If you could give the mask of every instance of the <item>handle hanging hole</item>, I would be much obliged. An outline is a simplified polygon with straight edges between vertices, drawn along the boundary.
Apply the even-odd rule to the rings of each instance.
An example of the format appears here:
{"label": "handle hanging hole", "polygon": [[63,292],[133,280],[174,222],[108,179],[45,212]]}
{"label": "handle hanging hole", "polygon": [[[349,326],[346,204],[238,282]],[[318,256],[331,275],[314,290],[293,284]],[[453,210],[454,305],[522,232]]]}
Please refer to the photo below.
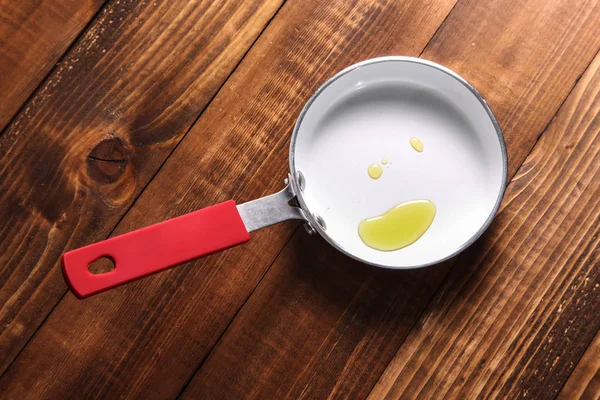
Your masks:
{"label": "handle hanging hole", "polygon": [[89,272],[95,275],[100,275],[115,270],[115,264],[113,259],[107,256],[104,256],[97,259],[88,265]]}

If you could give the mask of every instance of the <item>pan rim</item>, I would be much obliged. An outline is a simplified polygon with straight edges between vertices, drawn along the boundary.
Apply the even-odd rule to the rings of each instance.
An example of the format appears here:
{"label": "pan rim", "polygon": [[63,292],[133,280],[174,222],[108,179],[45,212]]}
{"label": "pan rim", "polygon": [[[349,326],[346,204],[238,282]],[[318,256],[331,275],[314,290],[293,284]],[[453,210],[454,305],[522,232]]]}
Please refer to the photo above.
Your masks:
{"label": "pan rim", "polygon": [[[347,67],[330,78],[316,90],[306,103],[300,113],[293,130],[290,145],[290,154],[289,158],[290,168],[290,182],[293,191],[296,195],[300,206],[305,211],[306,217],[311,226],[331,245],[344,254],[360,262],[380,268],[409,270],[421,268],[441,263],[456,256],[471,245],[487,230],[497,213],[504,195],[508,178],[508,158],[503,134],[495,116],[486,101],[476,89],[465,79],[453,71],[439,64],[425,59],[406,56],[387,56],[365,60]],[[298,175],[295,166],[295,155],[296,141],[301,124],[310,107],[323,91],[333,83],[343,76],[359,68],[369,65],[390,62],[398,62],[413,63],[437,69],[458,81],[470,91],[484,108],[494,127],[500,145],[502,160],[502,184],[495,202],[494,206],[485,221],[471,237],[448,255],[426,263],[412,265],[398,266],[385,265],[372,262],[357,256],[330,237],[317,221],[304,200],[298,179]]]}

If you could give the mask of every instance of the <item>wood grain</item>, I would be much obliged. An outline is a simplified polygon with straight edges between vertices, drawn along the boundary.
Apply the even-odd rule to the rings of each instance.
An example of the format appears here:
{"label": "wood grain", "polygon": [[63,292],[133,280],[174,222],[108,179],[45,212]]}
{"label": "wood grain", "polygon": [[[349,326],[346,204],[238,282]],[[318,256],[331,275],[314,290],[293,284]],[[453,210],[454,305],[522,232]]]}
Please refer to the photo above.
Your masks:
{"label": "wood grain", "polygon": [[[293,398],[366,397],[409,331],[420,332],[424,324],[417,318],[437,290],[452,263],[413,273],[376,271],[346,259],[320,242],[305,238],[302,230],[293,237],[191,382],[183,397],[195,398],[220,397]],[[600,46],[598,35],[600,9],[587,7],[575,8],[560,1],[535,3],[493,2],[459,2],[423,54],[427,58],[444,63],[475,83],[495,110],[507,137],[511,172],[516,171],[518,162],[531,148]],[[510,62],[501,62],[508,54],[504,49],[510,49],[515,55]],[[579,63],[581,56],[585,60],[574,70],[570,59]],[[470,308],[462,314],[466,319],[476,311]],[[427,392],[424,398],[435,397],[436,392]],[[435,309],[426,314],[431,317],[437,313]],[[542,11],[533,14],[530,7]],[[487,240],[498,234],[492,231]]]}
{"label": "wood grain", "polygon": [[468,0],[459,2],[428,48],[424,51],[422,57],[438,62],[458,72],[477,88],[491,106],[501,125],[509,150],[509,176],[514,175],[560,105],[565,99],[600,46],[600,5],[598,0],[572,3],[559,0],[517,2],[509,0],[495,1]]}
{"label": "wood grain", "polygon": [[565,382],[600,327],[600,169],[600,54],[593,62],[509,185],[501,211],[481,242],[467,253],[453,270],[388,367],[371,394],[371,398],[425,397],[468,398],[554,398]]}
{"label": "wood grain", "polygon": [[[237,200],[247,200],[278,188],[286,162],[287,134],[302,104],[318,84],[337,69],[365,57],[397,53],[416,55],[452,5],[444,2],[387,5],[382,2],[342,3],[319,9],[320,3],[287,3],[231,79],[117,229],[120,233],[233,196]],[[293,231],[293,223],[255,234],[249,246],[176,269],[82,303],[68,295],[1,380],[0,388],[7,397],[96,396],[174,397],[213,346]],[[250,365],[253,369],[222,369],[220,393],[287,393],[301,395],[366,394],[387,360],[391,357],[443,277],[446,269],[403,274],[376,271],[349,262],[317,239],[296,235],[225,335],[255,327],[260,341],[253,343],[244,336],[232,336],[243,341],[240,354],[216,349],[207,362],[222,368],[225,363],[214,361],[221,353],[233,364]],[[533,4],[541,13],[501,3],[480,6],[461,1],[431,45],[441,41],[450,47],[467,40],[449,60],[469,59],[469,67],[456,68],[482,88],[488,98],[498,97],[496,91],[507,92],[494,101],[505,106],[502,123],[517,121],[509,136],[525,135],[526,143],[533,143],[564,98],[554,93],[568,92],[598,46],[594,18],[597,8]],[[108,160],[121,162],[123,153],[117,141],[107,141],[92,156],[93,163]],[[526,66],[511,64],[493,66],[507,42]],[[112,165],[91,172],[99,181],[114,182],[120,168]],[[200,395],[201,378],[196,377],[186,395]],[[504,14],[519,22],[508,36],[501,33],[512,21],[501,19]],[[472,38],[483,38],[487,47],[480,49],[467,42]],[[270,308],[261,314],[255,307],[248,313],[249,304],[266,304]],[[530,84],[524,91],[510,85],[512,81]],[[540,59],[544,60],[542,73],[533,74]],[[480,31],[501,24],[487,36]],[[541,87],[547,88],[536,109]],[[504,79],[488,81],[477,74]],[[302,263],[290,255],[297,249]],[[254,313],[262,317],[252,326]],[[511,78],[511,69],[522,71]],[[568,33],[581,28],[575,37]],[[528,113],[535,102],[536,112]],[[277,388],[270,379],[276,377]]]}
{"label": "wood grain", "polygon": [[398,341],[392,337],[406,335],[411,326],[409,322],[417,319],[424,306],[423,293],[431,293],[444,276],[445,268],[435,269],[434,274],[425,270],[409,272],[379,271],[347,258],[318,237],[308,237],[303,231],[294,235],[254,293],[233,322],[183,394],[183,398],[310,398],[365,398],[398,346]]}
{"label": "wood grain", "polygon": [[104,2],[104,0],[85,0],[79,1],[61,0],[41,2],[36,0],[0,0],[0,75],[0,131],[4,129],[10,120],[44,78],[70,45],[81,32]]}
{"label": "wood grain", "polygon": [[0,139],[0,289],[0,367],[3,372],[66,291],[58,263],[61,253],[68,249],[106,238],[240,60],[281,4],[279,0],[238,2],[187,1],[142,2],[118,0],[111,2]]}
{"label": "wood grain", "polygon": [[600,331],[599,331],[581,359],[577,364],[575,369],[562,389],[558,397],[559,400],[581,399],[592,400],[596,400],[600,398]]}
{"label": "wood grain", "polygon": [[[117,228],[118,234],[230,198],[243,202],[280,189],[287,171],[287,151],[291,129],[302,106],[316,88],[338,70],[364,58],[388,54],[418,55],[452,7],[453,1],[410,2],[385,4],[378,1],[351,2],[339,1],[326,3],[301,0],[286,3],[236,71]],[[253,233],[250,244],[148,278],[125,287],[82,301],[67,295],[3,377],[0,386],[5,397],[43,397],[96,396],[110,398],[121,396],[170,398],[178,394],[214,345],[298,225],[290,223]]]}

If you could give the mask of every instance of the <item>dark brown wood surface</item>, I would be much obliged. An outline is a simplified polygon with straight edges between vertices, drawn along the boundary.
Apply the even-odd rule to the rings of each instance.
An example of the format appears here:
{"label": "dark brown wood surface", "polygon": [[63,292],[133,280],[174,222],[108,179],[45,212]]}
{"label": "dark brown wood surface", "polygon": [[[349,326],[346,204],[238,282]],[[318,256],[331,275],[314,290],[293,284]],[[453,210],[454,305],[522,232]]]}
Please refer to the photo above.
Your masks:
{"label": "dark brown wood surface", "polygon": [[434,396],[468,398],[479,396],[503,398],[516,397],[551,398],[558,393],[600,327],[600,187],[600,56],[597,56],[509,184],[502,207],[492,226],[479,243],[464,254],[448,276],[417,323],[418,328],[411,331],[373,391],[373,398],[390,397]]}
{"label": "dark brown wood surface", "polygon": [[[588,348],[559,394],[558,399],[565,400],[577,398],[582,398],[592,400],[597,400],[600,396],[600,331]],[[596,291],[600,289],[600,285],[597,286]]]}
{"label": "dark brown wood surface", "polygon": [[[373,271],[349,260],[321,242],[308,244],[303,231],[299,231],[276,261],[189,386],[185,394],[192,398],[215,392],[226,398],[234,398],[250,391],[258,397],[287,395],[293,398],[302,396],[320,398],[330,395],[365,397],[404,338],[442,280],[450,263],[435,269],[408,274],[386,271]],[[529,152],[522,150],[522,146],[532,146],[539,133],[551,119],[563,99],[546,98],[554,107],[538,99],[539,112],[533,118],[526,106],[537,93],[525,81],[534,79],[553,82],[554,89],[567,82],[558,76],[571,76],[570,86],[578,77],[567,58],[551,58],[556,49],[537,40],[523,41],[523,37],[491,30],[484,34],[477,25],[490,23],[485,16],[499,18],[507,4],[496,3],[495,7],[473,3],[471,7],[461,7],[460,1],[423,53],[424,57],[449,65],[475,83],[489,100],[505,130],[510,160],[518,159]],[[500,26],[512,23],[515,29],[524,33],[537,31],[558,38],[570,29],[566,23],[562,33],[546,23],[548,17],[530,13],[527,5],[505,11],[507,21],[497,21]],[[577,13],[590,14],[588,9],[570,9],[557,2],[543,12],[562,16],[565,22],[577,19]],[[502,63],[503,49],[517,45],[523,46],[522,52],[530,57],[516,58],[510,63]],[[539,64],[533,61],[540,58],[555,66],[555,73],[539,74]],[[600,44],[596,41],[579,71],[583,71]],[[523,85],[513,85],[519,90],[497,90],[501,80],[510,88],[513,81]],[[455,53],[469,59],[469,64],[452,61]],[[593,27],[600,16],[598,7],[590,21]],[[230,382],[231,375],[244,377],[238,381]],[[497,81],[481,79],[490,75],[496,77]],[[303,254],[302,248],[315,249],[308,254]],[[467,45],[458,45],[460,36]],[[592,29],[588,38],[597,37]],[[548,3],[541,0],[538,5],[542,7]],[[511,164],[511,174],[516,168]]]}
{"label": "dark brown wood surface", "polygon": [[[83,33],[82,15],[93,16],[94,8],[83,3],[60,16],[76,29],[68,35],[44,21],[55,50],[33,43],[48,53],[33,66],[40,71],[18,79],[10,89],[32,93],[56,59],[63,58],[24,106],[0,104],[16,116],[0,137],[0,346],[1,398],[239,398],[243,397],[458,398],[492,397],[567,398],[598,396],[598,333],[600,329],[600,153],[600,4],[596,1],[494,1],[442,0],[395,2],[375,1],[289,1],[215,2],[110,0]],[[291,222],[253,233],[250,244],[199,260],[80,302],[67,292],[57,262],[61,252],[232,198],[241,203],[282,188],[291,128],[302,106],[314,90],[337,70],[365,58],[397,54],[423,57],[444,64],[467,78],[480,90],[498,117],[507,141],[511,182],[496,221],[482,239],[456,259],[424,270],[406,272],[378,270],[350,260]],[[0,55],[16,45],[22,55],[31,50],[22,41],[31,32],[17,24],[23,33],[1,41]],[[14,6],[1,4],[0,17],[20,21]],[[82,37],[63,55],[67,46],[79,33]],[[31,62],[24,56],[14,56],[19,65]]]}
{"label": "dark brown wood surface", "polygon": [[49,1],[25,0],[0,0],[0,92],[2,97],[0,101],[0,132],[7,124],[48,73],[68,47],[88,23],[105,0],[82,0],[78,1],[62,0]]}
{"label": "dark brown wood surface", "polygon": [[219,3],[180,1],[162,2],[111,1],[44,84],[28,105],[2,135],[0,142],[0,279],[3,283],[0,293],[0,338],[2,371],[7,367],[66,291],[58,263],[60,255],[65,250],[106,238],[156,173],[280,6],[280,1],[223,2]]}

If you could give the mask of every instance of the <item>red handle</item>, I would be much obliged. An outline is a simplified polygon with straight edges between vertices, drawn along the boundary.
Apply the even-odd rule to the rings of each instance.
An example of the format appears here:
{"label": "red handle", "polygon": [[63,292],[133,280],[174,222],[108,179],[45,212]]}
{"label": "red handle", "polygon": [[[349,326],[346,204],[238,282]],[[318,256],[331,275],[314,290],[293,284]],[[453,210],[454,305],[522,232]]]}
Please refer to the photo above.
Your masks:
{"label": "red handle", "polygon": [[[191,260],[203,256],[246,242],[251,238],[241,218],[234,201],[229,201],[135,231],[65,253],[62,257],[62,270],[66,281],[72,292],[79,298],[83,298]],[[90,264],[103,256],[113,260],[115,267],[112,271],[96,275],[87,270]]]}

